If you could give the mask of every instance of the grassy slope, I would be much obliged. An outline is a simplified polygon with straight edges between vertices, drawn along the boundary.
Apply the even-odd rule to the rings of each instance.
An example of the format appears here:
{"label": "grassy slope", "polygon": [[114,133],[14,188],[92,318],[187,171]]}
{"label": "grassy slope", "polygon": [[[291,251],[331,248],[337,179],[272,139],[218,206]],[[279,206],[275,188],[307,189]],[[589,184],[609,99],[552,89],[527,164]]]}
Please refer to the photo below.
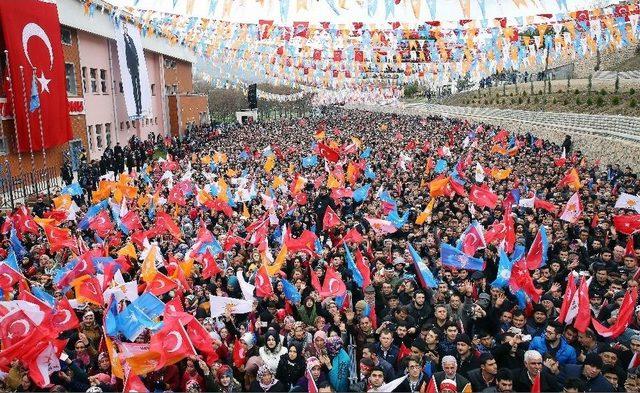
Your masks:
{"label": "grassy slope", "polygon": [[[619,92],[615,94],[614,81],[593,81],[592,92],[587,93],[587,80],[571,80],[571,87],[567,88],[567,81],[554,81],[552,85],[552,94],[544,93],[540,94],[543,89],[542,83],[535,82],[532,96],[530,84],[519,84],[517,94],[516,89],[512,86],[506,89],[506,96],[503,96],[503,88],[495,88],[457,94],[443,100],[442,104],[459,106],[490,107],[538,111],[567,112],[640,116],[640,83],[621,80]],[[636,106],[631,108],[630,104],[632,99],[636,101]],[[620,103],[614,106],[615,96]],[[636,91],[631,95],[631,89]],[[604,90],[605,94],[600,93]]]}

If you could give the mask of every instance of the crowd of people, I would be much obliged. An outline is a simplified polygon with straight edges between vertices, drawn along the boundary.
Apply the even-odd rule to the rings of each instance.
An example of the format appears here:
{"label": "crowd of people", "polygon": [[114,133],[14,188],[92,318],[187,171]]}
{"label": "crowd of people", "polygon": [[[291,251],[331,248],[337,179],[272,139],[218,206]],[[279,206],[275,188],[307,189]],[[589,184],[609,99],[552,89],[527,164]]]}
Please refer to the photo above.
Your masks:
{"label": "crowd of people", "polygon": [[[283,392],[294,391],[503,392],[558,391],[571,392],[640,391],[640,313],[634,310],[620,329],[617,320],[628,314],[623,303],[636,289],[640,243],[615,228],[613,216],[634,214],[634,210],[614,208],[620,193],[637,195],[640,185],[631,168],[600,164],[600,157],[586,157],[576,151],[527,135],[515,135],[496,127],[434,117],[424,118],[324,107],[321,114],[311,118],[193,129],[182,137],[135,140],[64,178],[68,185],[52,200],[42,199],[30,210],[22,205],[2,217],[1,273],[18,273],[19,279],[0,279],[4,300],[0,302],[0,389],[11,391],[246,391]],[[536,287],[524,292],[499,281],[501,261],[506,248],[530,250],[542,227],[546,230],[545,261],[534,268],[520,270]],[[494,236],[453,266],[441,256],[443,244],[455,246],[473,224],[488,233],[511,218],[513,238]],[[595,322],[567,322],[566,296],[575,308],[571,291],[587,282],[588,314]],[[470,200],[471,186],[482,186],[499,196],[494,206],[480,206]],[[582,214],[570,223],[558,216],[575,192],[581,197]],[[72,245],[59,247],[52,228],[70,230]],[[56,354],[45,359],[27,350],[43,342]],[[557,185],[572,168],[580,175],[574,188]],[[518,199],[533,198],[549,202],[545,208],[520,204]],[[466,269],[467,258],[481,258],[483,268]],[[29,316],[24,328],[15,329],[16,314]],[[95,298],[85,290],[95,280],[101,293]],[[57,317],[67,309],[74,313],[62,322]],[[41,309],[46,318],[31,319]],[[616,331],[602,336],[603,327]],[[17,254],[17,267],[9,262]]]}

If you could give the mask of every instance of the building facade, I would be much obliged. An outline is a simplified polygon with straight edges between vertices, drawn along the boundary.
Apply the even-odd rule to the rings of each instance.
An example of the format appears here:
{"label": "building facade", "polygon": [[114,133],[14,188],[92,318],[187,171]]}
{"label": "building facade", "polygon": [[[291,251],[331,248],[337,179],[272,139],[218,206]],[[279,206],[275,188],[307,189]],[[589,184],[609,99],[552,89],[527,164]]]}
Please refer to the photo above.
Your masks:
{"label": "building facade", "polygon": [[82,4],[76,0],[57,0],[61,28],[61,38],[65,61],[66,83],[73,134],[73,138],[70,142],[42,152],[24,153],[18,155],[15,144],[15,134],[10,105],[7,105],[6,92],[0,88],[0,164],[5,174],[9,173],[13,176],[45,169],[58,174],[67,153],[75,167],[82,147],[90,160],[99,159],[107,146],[125,145],[133,135],[144,140],[150,134],[179,136],[190,126],[209,122],[207,96],[193,93],[192,67],[195,57],[189,50],[157,37],[142,37],[142,41],[152,97],[151,114],[143,119],[132,120],[127,116],[116,46],[114,25],[108,12],[103,11],[106,4],[98,2],[97,11],[91,16],[86,14]]}

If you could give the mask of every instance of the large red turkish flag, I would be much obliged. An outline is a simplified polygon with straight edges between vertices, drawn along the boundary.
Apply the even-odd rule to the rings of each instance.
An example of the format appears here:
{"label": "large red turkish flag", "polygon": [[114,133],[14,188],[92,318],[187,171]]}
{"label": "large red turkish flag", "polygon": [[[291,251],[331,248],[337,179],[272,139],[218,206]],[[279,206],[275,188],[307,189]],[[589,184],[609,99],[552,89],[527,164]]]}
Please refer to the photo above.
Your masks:
{"label": "large red turkish flag", "polygon": [[[68,108],[65,73],[65,67],[61,42],[61,33],[56,4],[35,0],[24,0],[20,1],[0,0],[0,16],[6,49],[9,57],[12,97],[15,109],[19,148],[21,152],[42,150],[43,141],[46,148],[57,146],[72,139],[72,134]],[[34,73],[41,108],[31,112],[29,106],[31,96]],[[38,113],[41,112],[42,124],[42,138]]]}

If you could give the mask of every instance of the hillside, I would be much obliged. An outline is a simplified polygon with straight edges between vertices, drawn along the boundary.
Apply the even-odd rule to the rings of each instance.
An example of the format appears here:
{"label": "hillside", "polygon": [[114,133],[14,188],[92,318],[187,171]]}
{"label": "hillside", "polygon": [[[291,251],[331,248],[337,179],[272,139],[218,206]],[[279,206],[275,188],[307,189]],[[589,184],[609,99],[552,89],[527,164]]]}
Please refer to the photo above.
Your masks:
{"label": "hillside", "polygon": [[552,81],[550,94],[545,83],[539,82],[518,84],[517,88],[513,85],[503,88],[484,89],[456,94],[443,99],[437,102],[446,105],[480,107],[492,107],[504,109],[516,109],[538,111],[565,112],[635,116],[640,116],[640,81],[620,80],[617,93],[615,87],[615,80],[594,80],[589,93],[588,80],[579,79],[570,81],[569,87],[566,80],[560,80]]}

